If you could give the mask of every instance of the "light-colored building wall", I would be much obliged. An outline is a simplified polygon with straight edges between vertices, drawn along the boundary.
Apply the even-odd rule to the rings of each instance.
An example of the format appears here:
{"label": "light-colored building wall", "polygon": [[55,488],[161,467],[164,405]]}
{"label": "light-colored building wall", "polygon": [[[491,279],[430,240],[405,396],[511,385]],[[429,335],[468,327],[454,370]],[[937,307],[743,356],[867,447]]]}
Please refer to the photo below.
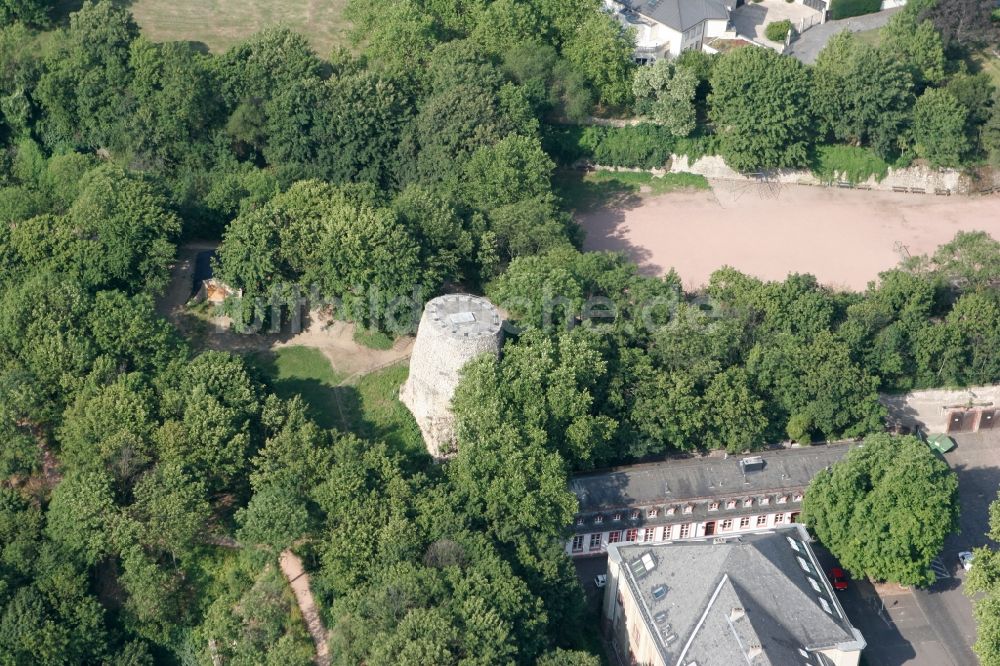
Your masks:
{"label": "light-colored building wall", "polygon": [[[913,428],[920,428],[935,433],[948,431],[951,418],[954,413],[968,413],[969,426],[966,430],[975,430],[985,427],[1000,427],[991,422],[996,418],[993,413],[1000,409],[1000,385],[992,385],[953,390],[940,389],[916,391],[901,395],[880,395],[880,401],[887,409],[889,422]],[[982,418],[986,413],[991,414],[986,418]]]}
{"label": "light-colored building wall", "polygon": [[643,621],[642,612],[631,590],[624,580],[624,576],[621,571],[621,561],[616,558],[608,558],[608,584],[605,590],[603,604],[604,611],[602,615],[605,634],[610,638],[612,646],[623,663],[657,666],[666,666],[655,643],[648,624]]}
{"label": "light-colored building wall", "polygon": [[846,651],[834,648],[827,650],[817,651],[823,655],[831,662],[832,666],[858,666],[860,662],[861,650],[854,650]]}
{"label": "light-colored building wall", "polygon": [[[721,512],[719,516],[702,520],[655,526],[637,527],[612,523],[589,532],[576,534],[566,543],[566,553],[572,557],[579,557],[606,552],[609,545],[613,543],[659,543],[669,541],[701,539],[767,530],[784,525],[792,524],[798,512],[798,507],[785,510],[776,509],[772,512],[730,517]],[[707,534],[709,522],[713,524],[712,534]],[[635,538],[631,538],[633,530]]]}
{"label": "light-colored building wall", "polygon": [[705,22],[705,41],[708,41],[714,38],[721,36],[727,32],[728,22],[723,20],[709,20]]}

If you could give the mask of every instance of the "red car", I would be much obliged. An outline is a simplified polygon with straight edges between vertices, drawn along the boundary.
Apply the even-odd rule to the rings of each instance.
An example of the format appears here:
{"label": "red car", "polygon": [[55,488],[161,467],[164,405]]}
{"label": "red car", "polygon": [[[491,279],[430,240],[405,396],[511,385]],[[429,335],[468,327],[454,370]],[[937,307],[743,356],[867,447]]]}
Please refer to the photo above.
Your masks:
{"label": "red car", "polygon": [[838,567],[833,567],[830,571],[829,576],[835,590],[839,591],[848,590],[848,580],[843,570]]}

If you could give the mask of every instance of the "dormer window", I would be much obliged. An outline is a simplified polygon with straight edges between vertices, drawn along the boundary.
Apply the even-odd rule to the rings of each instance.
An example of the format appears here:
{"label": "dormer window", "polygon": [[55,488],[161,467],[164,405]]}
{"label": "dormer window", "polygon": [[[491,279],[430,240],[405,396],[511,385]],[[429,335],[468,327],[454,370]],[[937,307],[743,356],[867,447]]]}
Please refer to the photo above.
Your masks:
{"label": "dormer window", "polygon": [[635,520],[639,519],[640,515],[640,511],[637,509],[633,509],[630,513],[630,518],[631,520]]}
{"label": "dormer window", "polygon": [[693,510],[693,505],[689,504],[684,506],[683,511],[684,514],[691,514]]}
{"label": "dormer window", "polygon": [[599,514],[594,517],[594,523],[598,525],[602,524],[604,519],[602,515]]}
{"label": "dormer window", "polygon": [[582,516],[578,516],[576,520],[576,524],[579,525],[583,525],[584,523],[585,522],[583,517]]}
{"label": "dormer window", "polygon": [[779,495],[777,499],[777,503],[780,504],[786,504],[788,500],[788,496],[786,495]]}
{"label": "dormer window", "polygon": [[709,511],[714,511],[718,510],[719,506],[719,502],[715,501],[713,501],[709,503],[708,508]]}
{"label": "dormer window", "polygon": [[[666,510],[666,515],[668,516],[672,516],[674,515],[676,511],[675,507],[668,507]],[[650,510],[655,512],[655,509]]]}
{"label": "dormer window", "polygon": [[735,509],[736,507],[736,500],[727,500],[726,504],[726,508],[729,509]]}
{"label": "dormer window", "polygon": [[763,506],[768,506],[770,503],[770,498],[768,497],[761,497],[759,501],[760,505]]}
{"label": "dormer window", "polygon": [[613,514],[613,520],[617,522],[617,521],[621,521],[623,517],[623,515],[621,512],[617,512]]}
{"label": "dormer window", "polygon": [[803,499],[803,494],[800,492],[798,492],[793,495],[793,501],[796,502],[801,502]]}
{"label": "dormer window", "polygon": [[[653,518],[657,517],[658,513],[658,508],[649,508],[646,514],[648,518]],[[668,514],[672,513],[672,509],[668,510]]]}
{"label": "dormer window", "polygon": [[753,499],[751,498],[745,498],[743,501],[743,506],[744,508],[748,508],[752,507],[753,503]]}

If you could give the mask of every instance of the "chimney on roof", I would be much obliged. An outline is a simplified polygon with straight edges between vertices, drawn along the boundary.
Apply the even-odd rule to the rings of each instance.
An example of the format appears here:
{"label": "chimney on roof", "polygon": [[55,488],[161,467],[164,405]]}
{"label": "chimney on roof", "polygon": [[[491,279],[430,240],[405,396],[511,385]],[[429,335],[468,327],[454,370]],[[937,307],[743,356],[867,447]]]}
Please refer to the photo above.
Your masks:
{"label": "chimney on roof", "polygon": [[761,647],[760,643],[754,642],[749,645],[749,649],[747,653],[747,658],[751,661],[756,658],[763,654],[762,645]]}
{"label": "chimney on roof", "polygon": [[729,616],[730,622],[734,622],[742,618],[746,615],[745,611],[743,607],[733,607]]}

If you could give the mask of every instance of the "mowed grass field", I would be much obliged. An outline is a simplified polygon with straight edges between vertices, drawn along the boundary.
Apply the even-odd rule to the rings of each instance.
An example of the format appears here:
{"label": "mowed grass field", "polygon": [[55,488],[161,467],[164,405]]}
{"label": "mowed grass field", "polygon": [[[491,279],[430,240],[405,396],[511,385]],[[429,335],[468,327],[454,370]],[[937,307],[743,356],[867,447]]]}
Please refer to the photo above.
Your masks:
{"label": "mowed grass field", "polygon": [[347,0],[135,0],[129,7],[146,37],[154,41],[186,41],[204,44],[211,52],[222,52],[235,43],[269,26],[284,25],[305,35],[320,56],[327,58],[334,47],[346,45],[349,26],[342,16]]}

